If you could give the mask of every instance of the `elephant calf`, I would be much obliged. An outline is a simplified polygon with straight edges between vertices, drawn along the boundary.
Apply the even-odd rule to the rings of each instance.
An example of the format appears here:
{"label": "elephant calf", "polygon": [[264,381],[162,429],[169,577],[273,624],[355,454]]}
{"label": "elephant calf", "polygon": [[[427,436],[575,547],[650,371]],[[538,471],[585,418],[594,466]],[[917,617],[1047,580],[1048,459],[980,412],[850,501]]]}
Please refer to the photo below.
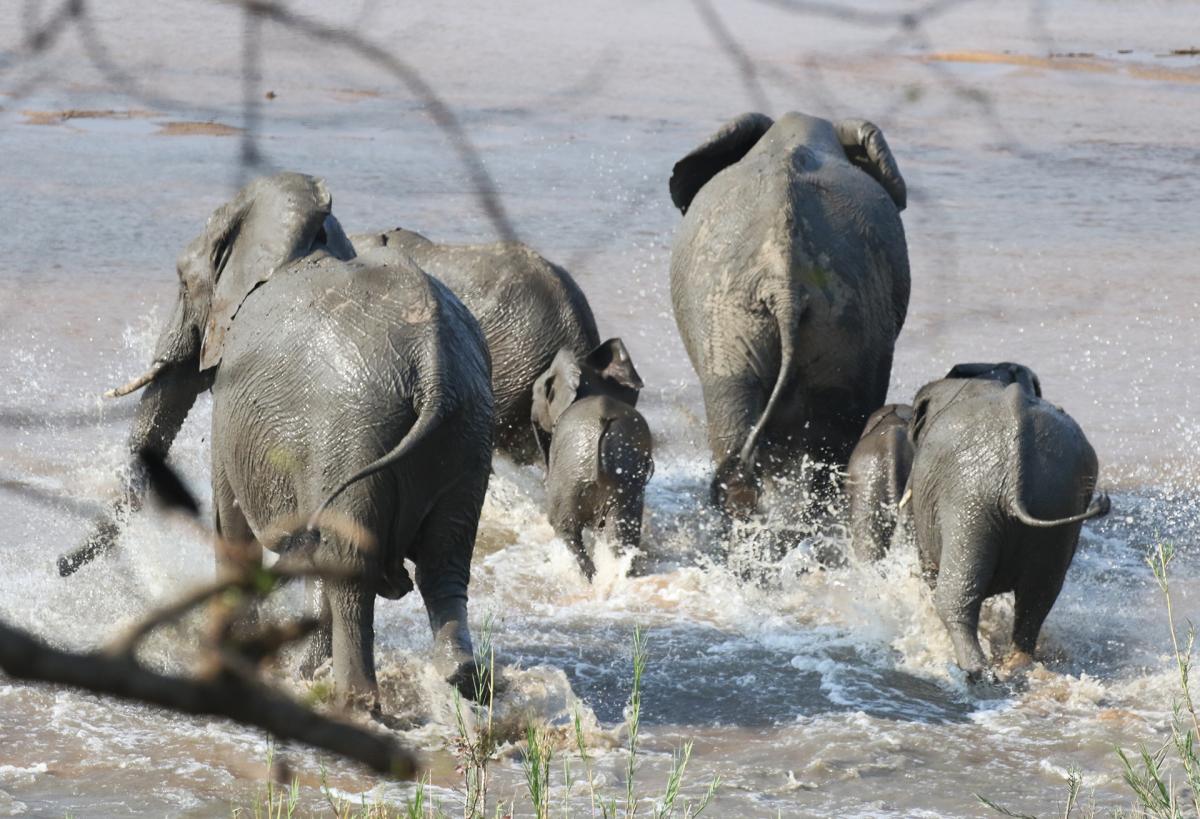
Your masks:
{"label": "elephant calf", "polygon": [[852,548],[855,557],[862,561],[874,561],[884,557],[901,522],[900,502],[906,487],[913,459],[913,449],[908,434],[908,426],[912,416],[912,407],[905,404],[889,404],[875,411],[869,418],[862,434],[849,459],[846,485],[848,497]]}
{"label": "elephant calf", "polygon": [[555,530],[574,552],[586,577],[591,580],[596,570],[584,546],[582,535],[584,527],[612,530],[619,545],[626,550],[639,546],[645,486],[653,472],[651,431],[635,406],[642,383],[620,339],[610,339],[583,358],[577,358],[568,348],[560,351],[551,366],[534,384],[532,408],[533,428],[547,460],[548,515]]}
{"label": "elephant calf", "polygon": [[912,517],[923,574],[935,587],[934,606],[950,634],[960,667],[977,680],[988,666],[976,634],[981,606],[986,597],[1014,591],[1013,654],[1006,664],[1013,668],[1031,662],[1040,629],[1058,596],[1077,546],[1082,521],[1107,514],[1110,504],[1105,493],[1093,498],[1098,472],[1097,456],[1077,423],[1060,408],[1042,399],[1040,382],[1031,370],[1018,364],[958,364],[942,379],[923,386],[916,396],[909,433],[915,448],[910,482]]}

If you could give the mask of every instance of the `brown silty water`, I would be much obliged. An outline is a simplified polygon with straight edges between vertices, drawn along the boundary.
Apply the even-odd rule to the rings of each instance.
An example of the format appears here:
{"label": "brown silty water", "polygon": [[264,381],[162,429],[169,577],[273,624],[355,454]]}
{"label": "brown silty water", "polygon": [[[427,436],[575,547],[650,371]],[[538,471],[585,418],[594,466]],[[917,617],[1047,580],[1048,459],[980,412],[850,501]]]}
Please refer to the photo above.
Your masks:
{"label": "brown silty water", "polygon": [[[623,336],[647,385],[642,407],[656,434],[658,468],[649,488],[644,558],[635,570],[602,550],[598,580],[589,587],[545,520],[539,471],[498,461],[481,528],[471,587],[475,631],[490,614],[507,684],[496,713],[518,727],[529,715],[563,729],[581,713],[605,793],[624,793],[621,723],[629,688],[629,642],[636,623],[649,635],[640,792],[661,795],[673,748],[696,741],[683,793],[692,800],[719,774],[716,815],[986,816],[975,792],[1027,813],[1060,811],[1069,767],[1083,770],[1084,796],[1106,809],[1129,802],[1112,747],[1164,740],[1175,689],[1164,609],[1142,555],[1156,541],[1176,544],[1176,612],[1196,612],[1196,384],[1198,188],[1195,127],[1200,71],[1196,56],[1176,55],[1197,5],[1072,1],[1050,5],[955,3],[903,21],[904,4],[857,5],[839,15],[809,4],[492,4],[395,10],[374,4],[335,12],[304,2],[296,10],[357,30],[417,68],[462,119],[521,238],[574,273],[593,305],[603,336]],[[677,218],[665,188],[672,164],[732,115],[760,109],[871,118],[884,129],[912,193],[904,216],[913,273],[913,303],[898,345],[889,400],[900,401],[959,361],[1018,360],[1036,369],[1048,396],[1078,419],[1096,448],[1115,513],[1086,529],[1064,590],[1042,633],[1041,660],[1025,687],[982,692],[966,685],[910,555],[901,549],[880,567],[813,570],[812,548],[842,542],[838,530],[803,536],[763,586],[741,578],[753,551],[715,538],[703,509],[709,468],[699,391],[672,320],[666,273]],[[98,647],[155,605],[212,576],[211,548],[185,526],[149,512],[131,520],[122,554],[61,581],[53,557],[75,544],[115,485],[133,399],[106,403],[98,394],[142,369],[175,288],[175,255],[248,174],[288,168],[324,177],[348,231],[406,226],[443,241],[486,241],[496,236],[451,145],[398,80],[344,49],[263,23],[254,140],[261,164],[243,168],[242,19],[236,10],[210,3],[109,4],[89,16],[95,41],[72,28],[38,56],[22,52],[27,30],[50,12],[14,3],[1,7],[0,165],[6,230],[0,267],[0,540],[0,616],[67,647]],[[267,752],[264,737],[250,730],[0,678],[0,813],[209,815],[254,801]],[[386,708],[430,764],[433,795],[455,812],[452,694],[430,669],[424,610],[413,596],[377,609],[378,651]],[[287,748],[305,811],[320,809],[319,767],[338,792],[402,804],[412,787],[380,783],[348,764]],[[209,412],[202,400],[172,455],[194,487],[207,487]],[[194,624],[156,637],[146,654],[159,668],[186,669],[197,632]],[[1012,604],[1002,597],[987,606],[983,632],[993,653],[1006,651]],[[508,798],[523,778],[513,749],[496,764],[496,797]],[[588,810],[584,792],[563,793],[556,766],[554,799]],[[305,689],[283,668],[282,684]]]}

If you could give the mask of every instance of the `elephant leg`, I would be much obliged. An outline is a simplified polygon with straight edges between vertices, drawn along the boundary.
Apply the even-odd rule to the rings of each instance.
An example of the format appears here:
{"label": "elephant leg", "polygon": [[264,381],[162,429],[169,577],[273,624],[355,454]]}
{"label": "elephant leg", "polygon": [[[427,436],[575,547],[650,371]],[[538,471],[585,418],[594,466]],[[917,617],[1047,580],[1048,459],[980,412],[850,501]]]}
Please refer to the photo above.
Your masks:
{"label": "elephant leg", "polygon": [[217,538],[215,558],[218,576],[238,575],[249,568],[256,568],[262,565],[263,551],[235,497],[223,470],[214,457],[213,478],[214,525]]}
{"label": "elephant leg", "polygon": [[575,557],[585,578],[590,583],[594,577],[596,569],[593,561],[588,553],[583,540],[583,527],[577,507],[579,502],[573,498],[568,500],[552,497],[550,504],[550,522],[555,532],[564,542]]}
{"label": "elephant leg", "polygon": [[978,631],[980,612],[997,561],[997,550],[984,539],[974,536],[956,520],[942,523],[942,558],[934,594],[935,609],[946,628],[953,643],[958,664],[968,675],[968,680],[977,681],[989,665],[979,642]]}
{"label": "elephant leg", "polygon": [[416,583],[426,607],[434,640],[434,663],[439,672],[468,697],[475,697],[475,660],[468,625],[467,609],[471,562],[480,513],[489,475],[484,467],[480,477],[467,478],[437,501],[423,522],[412,554],[416,569]]}
{"label": "elephant leg", "polygon": [[[755,453],[754,464],[746,466],[740,462],[740,451],[754,425],[766,407],[769,392],[751,371],[737,376],[721,377],[704,383],[703,387],[710,449],[717,467],[710,488],[710,501],[728,516],[744,518],[756,511],[761,490],[758,474],[759,453]],[[760,449],[765,443],[764,436],[760,439]]]}
{"label": "elephant leg", "polygon": [[583,574],[589,583],[593,580],[596,570],[594,562],[587,550],[582,537],[582,528],[577,522],[572,525],[560,528],[556,527],[556,532],[564,541],[576,559]]}
{"label": "elephant leg", "polygon": [[[218,467],[214,458],[213,477],[214,526],[216,537],[214,543],[216,573],[219,578],[234,578],[262,566],[263,550],[235,498],[223,471]],[[245,631],[254,628],[259,622],[259,605],[256,601],[246,604],[234,622],[235,628]],[[226,604],[218,600],[214,602],[212,610],[215,616],[220,616],[220,609]]]}
{"label": "elephant leg", "polygon": [[324,582],[316,578],[307,578],[306,583],[306,612],[318,619],[319,625],[310,637],[306,652],[299,669],[302,678],[311,680],[320,666],[332,656],[332,616],[329,601],[324,591]]}
{"label": "elephant leg", "polygon": [[626,487],[619,492],[609,512],[609,525],[617,542],[623,551],[632,551],[639,548],[641,535],[644,503],[644,487]]}
{"label": "elephant leg", "polygon": [[1013,662],[1032,661],[1040,631],[1060,592],[1074,551],[1073,538],[1077,538],[1081,523],[1070,526],[1040,531],[1026,527],[1023,552],[1024,563],[1014,591]]}
{"label": "elephant leg", "polygon": [[375,593],[373,587],[361,580],[331,580],[324,582],[324,594],[327,599],[331,617],[331,643],[334,681],[337,689],[344,698],[351,699],[365,696],[372,711],[379,706],[374,661],[374,631],[373,624]]}

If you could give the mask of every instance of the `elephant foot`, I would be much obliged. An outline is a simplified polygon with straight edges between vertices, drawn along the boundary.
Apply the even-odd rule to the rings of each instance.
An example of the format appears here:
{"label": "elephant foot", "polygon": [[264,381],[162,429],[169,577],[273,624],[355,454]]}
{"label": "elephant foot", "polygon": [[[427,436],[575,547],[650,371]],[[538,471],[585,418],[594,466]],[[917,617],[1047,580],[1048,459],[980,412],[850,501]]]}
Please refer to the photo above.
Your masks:
{"label": "elephant foot", "polygon": [[999,666],[998,672],[1001,679],[1007,681],[1024,675],[1033,665],[1035,661],[1031,653],[1018,649],[1014,649]]}
{"label": "elephant foot", "polygon": [[728,518],[739,520],[749,519],[758,509],[761,492],[761,484],[757,476],[747,471],[736,457],[731,457],[717,470],[710,487],[710,501]]}
{"label": "elephant foot", "polygon": [[446,681],[468,699],[477,703],[487,705],[494,691],[493,685],[495,684],[493,669],[478,663],[472,658],[462,662],[446,677]]}
{"label": "elephant foot", "polygon": [[975,687],[989,688],[997,685],[999,681],[995,671],[990,667],[986,666],[969,670],[965,669],[967,682],[970,686]]}

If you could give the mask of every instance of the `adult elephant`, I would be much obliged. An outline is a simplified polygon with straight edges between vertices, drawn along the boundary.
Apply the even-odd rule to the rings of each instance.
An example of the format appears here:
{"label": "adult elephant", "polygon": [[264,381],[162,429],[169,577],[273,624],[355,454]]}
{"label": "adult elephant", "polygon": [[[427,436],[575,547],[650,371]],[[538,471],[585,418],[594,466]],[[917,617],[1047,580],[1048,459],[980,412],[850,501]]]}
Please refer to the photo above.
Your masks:
{"label": "adult elephant", "polygon": [[880,129],[864,120],[832,122],[790,112],[776,122],[762,114],[745,114],[730,122],[676,164],[670,182],[671,199],[684,215],[672,250],[671,287],[675,318],[704,394],[710,448],[717,466],[711,489],[712,501],[730,514],[746,515],[758,506],[762,477],[787,475],[804,460],[844,465],[869,414],[885,402],[895,343],[907,311],[910,283],[905,236],[899,213],[905,208],[906,187]]}
{"label": "adult elephant", "polygon": [[552,263],[522,243],[510,242],[476,245],[438,244],[415,232],[397,228],[391,232],[352,236],[355,249],[376,248],[383,252],[410,256],[427,272],[442,281],[462,300],[479,322],[491,352],[497,447],[519,462],[530,463],[540,454],[530,424],[533,383],[552,363],[561,348],[583,358],[599,344],[596,322],[586,297],[567,271]]}
{"label": "adult elephant", "polygon": [[[453,680],[462,680],[474,666],[467,624],[467,588],[477,525],[489,477],[492,448],[492,404],[487,348],[475,319],[450,291],[406,258],[355,253],[331,213],[331,199],[321,181],[301,174],[285,173],[255,180],[215,212],[178,261],[180,287],[172,317],[161,332],[150,372],[118,392],[145,386],[130,439],[132,450],[151,449],[164,456],[199,393],[212,387],[212,480],[217,532],[225,542],[243,545],[236,555],[218,555],[218,563],[261,560],[263,545],[292,546],[297,538],[279,540],[275,534],[311,517],[320,536],[308,557],[317,568],[336,572],[321,588],[332,644],[314,641],[317,656],[332,648],[334,681],[342,694],[374,693],[373,616],[375,595],[397,598],[414,588],[403,563],[410,558],[435,636],[438,664]],[[93,547],[113,531],[110,520],[101,522]]]}
{"label": "adult elephant", "polygon": [[944,378],[921,387],[914,399],[910,435],[915,448],[907,496],[923,574],[934,587],[935,608],[951,636],[959,666],[975,679],[988,667],[977,636],[980,608],[985,597],[1014,591],[1013,654],[1006,663],[1013,668],[1031,661],[1041,627],[1057,598],[1076,549],[1082,522],[1108,513],[1110,503],[1105,493],[1092,498],[1098,475],[1097,456],[1078,424],[1060,408],[1042,399],[1040,380],[1027,366],[1007,363],[957,364]]}

